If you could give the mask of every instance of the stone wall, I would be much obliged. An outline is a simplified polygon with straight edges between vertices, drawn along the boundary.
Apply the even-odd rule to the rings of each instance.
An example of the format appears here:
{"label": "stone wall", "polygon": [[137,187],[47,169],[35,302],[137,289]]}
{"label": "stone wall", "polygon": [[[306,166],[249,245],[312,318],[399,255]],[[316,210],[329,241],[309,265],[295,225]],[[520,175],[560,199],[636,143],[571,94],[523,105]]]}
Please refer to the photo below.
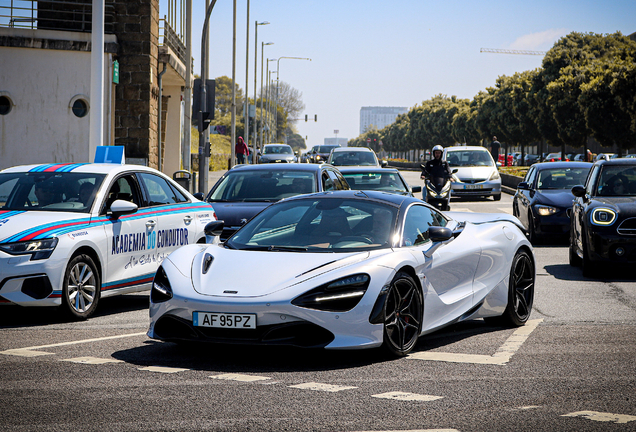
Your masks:
{"label": "stone wall", "polygon": [[116,86],[115,119],[115,145],[125,145],[127,158],[148,158],[148,166],[157,167],[157,128],[158,100],[157,73],[159,18],[159,7],[158,0],[140,0],[132,2],[125,0],[114,0],[115,16],[114,31],[117,37],[119,48],[117,58],[120,70],[120,83]]}

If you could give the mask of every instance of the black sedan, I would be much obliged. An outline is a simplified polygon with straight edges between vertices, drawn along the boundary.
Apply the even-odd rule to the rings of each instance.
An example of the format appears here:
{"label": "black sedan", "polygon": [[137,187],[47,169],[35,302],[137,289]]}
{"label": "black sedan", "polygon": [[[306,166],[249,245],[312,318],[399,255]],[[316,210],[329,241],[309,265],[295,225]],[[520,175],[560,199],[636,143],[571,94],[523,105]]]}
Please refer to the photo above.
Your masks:
{"label": "black sedan", "polygon": [[293,163],[271,163],[259,165],[237,165],[226,173],[212,188],[204,200],[212,204],[218,219],[224,221],[224,226],[221,241],[226,239],[251,218],[273,202],[296,195],[325,191],[344,190],[350,190],[348,183],[339,171],[330,165],[322,164],[318,165]]}
{"label": "black sedan", "polygon": [[569,258],[571,266],[582,266],[584,276],[593,276],[603,264],[612,263],[625,267],[636,264],[636,159],[611,159],[601,160],[595,163],[584,185],[579,185],[572,188],[572,192],[576,197],[572,210]]}
{"label": "black sedan", "polygon": [[524,180],[518,185],[516,193],[513,199],[513,213],[522,223],[526,229],[529,240],[535,244],[540,238],[551,237],[561,237],[566,238],[570,228],[570,221],[567,210],[571,209],[574,198],[571,188],[576,185],[584,182],[593,164],[584,162],[546,162],[532,165],[529,169]]}
{"label": "black sedan", "polygon": [[326,162],[328,158],[331,151],[335,148],[341,147],[339,145],[317,145],[319,146],[314,146],[310,152],[309,161],[312,163],[322,163]]}
{"label": "black sedan", "polygon": [[415,193],[422,191],[421,186],[410,187],[396,168],[369,167],[351,166],[349,167],[339,167],[339,170],[347,181],[352,190],[373,190],[411,196]]}

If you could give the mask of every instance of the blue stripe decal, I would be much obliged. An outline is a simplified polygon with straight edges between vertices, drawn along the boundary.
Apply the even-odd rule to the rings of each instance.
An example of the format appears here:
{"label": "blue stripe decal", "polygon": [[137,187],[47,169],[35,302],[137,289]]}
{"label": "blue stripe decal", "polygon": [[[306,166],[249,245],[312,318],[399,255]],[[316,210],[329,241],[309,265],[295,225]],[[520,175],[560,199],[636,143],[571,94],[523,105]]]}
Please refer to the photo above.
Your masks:
{"label": "blue stripe decal", "polygon": [[139,281],[150,278],[154,278],[155,273],[157,272],[153,272],[151,273],[146,274],[139,276],[120,280],[102,284],[102,290],[114,285],[120,285],[125,284],[128,286],[135,286],[134,282]]}

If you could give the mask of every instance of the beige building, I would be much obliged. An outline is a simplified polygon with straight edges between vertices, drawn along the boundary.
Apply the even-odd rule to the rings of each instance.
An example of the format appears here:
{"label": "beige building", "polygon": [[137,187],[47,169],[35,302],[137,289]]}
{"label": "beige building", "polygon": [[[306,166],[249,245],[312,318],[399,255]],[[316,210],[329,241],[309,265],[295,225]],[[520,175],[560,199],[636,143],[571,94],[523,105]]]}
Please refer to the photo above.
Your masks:
{"label": "beige building", "polygon": [[[95,149],[89,146],[91,39],[91,0],[42,1],[37,2],[14,0],[9,4],[0,2],[0,120],[0,169],[21,164],[63,162],[88,162],[93,160]],[[158,112],[161,105],[162,157],[161,170],[169,174],[180,169],[184,124],[182,95],[185,84],[185,49],[182,36],[172,28],[184,20],[180,17],[160,18],[158,0],[107,0],[105,11],[104,119],[102,145],[124,145],[128,161],[159,168],[159,153]],[[170,10],[183,10],[180,0],[169,0]]]}

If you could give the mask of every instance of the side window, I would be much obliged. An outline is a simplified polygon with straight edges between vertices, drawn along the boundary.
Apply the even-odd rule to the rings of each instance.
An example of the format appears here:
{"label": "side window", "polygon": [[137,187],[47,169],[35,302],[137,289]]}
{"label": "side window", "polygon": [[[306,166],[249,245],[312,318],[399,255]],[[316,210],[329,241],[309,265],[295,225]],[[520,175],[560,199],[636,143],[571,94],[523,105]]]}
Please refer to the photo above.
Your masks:
{"label": "side window", "polygon": [[590,172],[586,181],[585,185],[586,189],[586,193],[591,196],[595,196],[594,189],[594,185],[596,182],[600,168],[599,166],[594,166],[592,170]]}
{"label": "side window", "polygon": [[335,171],[327,170],[329,177],[333,183],[334,185],[334,189],[337,190],[343,190],[348,189],[344,186],[347,184],[346,181],[342,181]]}
{"label": "side window", "polygon": [[322,180],[323,191],[330,191],[335,190],[335,188],[332,180],[328,174],[327,172],[323,172],[322,175],[321,182]]}
{"label": "side window", "polygon": [[403,246],[410,246],[419,245],[430,241],[428,232],[428,228],[432,226],[445,226],[447,221],[442,215],[434,210],[424,206],[418,205],[414,205],[409,208],[405,218],[402,239]]}
{"label": "side window", "polygon": [[165,179],[154,174],[146,173],[140,173],[140,176],[145,186],[148,193],[149,203],[150,206],[173,204],[179,202],[175,192]]}
{"label": "side window", "polygon": [[135,203],[138,207],[142,207],[142,201],[140,197],[140,193],[134,174],[129,174],[118,178],[111,186],[107,194],[105,203],[102,212],[107,211],[115,200],[122,200]]}
{"label": "side window", "polygon": [[535,167],[531,167],[525,177],[524,181],[527,182],[530,187],[530,188],[534,188],[534,181],[536,177],[536,173],[537,171]]}

